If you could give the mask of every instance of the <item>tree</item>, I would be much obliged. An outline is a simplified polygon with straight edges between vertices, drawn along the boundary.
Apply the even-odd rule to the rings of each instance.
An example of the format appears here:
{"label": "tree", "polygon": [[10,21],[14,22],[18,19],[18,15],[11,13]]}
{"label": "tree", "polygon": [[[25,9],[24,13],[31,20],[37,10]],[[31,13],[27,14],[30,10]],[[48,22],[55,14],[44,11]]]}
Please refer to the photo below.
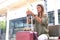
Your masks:
{"label": "tree", "polygon": [[6,20],[2,20],[4,21],[0,21],[0,29],[4,30],[5,32],[6,26]]}

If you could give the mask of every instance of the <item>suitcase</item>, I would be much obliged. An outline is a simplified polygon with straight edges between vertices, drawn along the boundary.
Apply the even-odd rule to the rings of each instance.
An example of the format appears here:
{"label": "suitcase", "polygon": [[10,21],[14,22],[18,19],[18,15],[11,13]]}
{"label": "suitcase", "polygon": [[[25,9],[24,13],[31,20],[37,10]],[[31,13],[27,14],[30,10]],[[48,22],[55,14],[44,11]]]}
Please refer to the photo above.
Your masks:
{"label": "suitcase", "polygon": [[21,31],[23,32],[17,32],[16,35],[16,40],[38,40],[37,37],[37,32],[25,31]]}

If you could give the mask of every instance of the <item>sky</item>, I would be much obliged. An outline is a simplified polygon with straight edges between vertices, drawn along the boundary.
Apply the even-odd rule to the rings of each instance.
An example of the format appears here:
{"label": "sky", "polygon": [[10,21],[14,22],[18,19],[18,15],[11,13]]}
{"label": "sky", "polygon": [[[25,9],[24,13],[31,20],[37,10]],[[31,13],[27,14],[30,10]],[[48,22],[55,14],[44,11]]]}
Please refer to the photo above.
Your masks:
{"label": "sky", "polygon": [[60,0],[47,0],[47,7],[48,11],[54,10],[56,6],[57,9],[60,9]]}

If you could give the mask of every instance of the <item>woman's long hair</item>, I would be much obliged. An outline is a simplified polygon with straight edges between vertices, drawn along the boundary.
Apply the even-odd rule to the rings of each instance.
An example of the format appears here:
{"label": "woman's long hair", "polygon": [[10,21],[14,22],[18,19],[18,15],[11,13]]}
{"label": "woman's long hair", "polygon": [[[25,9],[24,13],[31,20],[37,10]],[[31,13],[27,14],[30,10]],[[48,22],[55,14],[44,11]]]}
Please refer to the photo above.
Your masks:
{"label": "woman's long hair", "polygon": [[[41,7],[41,16],[43,16],[44,8],[41,4],[36,5]],[[39,12],[38,14],[38,18],[40,16]]]}

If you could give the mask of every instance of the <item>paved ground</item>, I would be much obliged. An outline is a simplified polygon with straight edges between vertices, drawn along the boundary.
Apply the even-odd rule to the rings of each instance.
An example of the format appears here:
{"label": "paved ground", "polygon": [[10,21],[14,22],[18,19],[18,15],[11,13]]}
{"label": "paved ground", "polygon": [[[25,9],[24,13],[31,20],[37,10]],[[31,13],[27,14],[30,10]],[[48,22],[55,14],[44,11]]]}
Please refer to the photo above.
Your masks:
{"label": "paved ground", "polygon": [[0,35],[0,40],[5,40],[5,34],[6,33]]}
{"label": "paved ground", "polygon": [[[51,36],[49,40],[59,40],[55,37],[52,38]],[[9,40],[16,40],[16,38],[12,38]]]}

